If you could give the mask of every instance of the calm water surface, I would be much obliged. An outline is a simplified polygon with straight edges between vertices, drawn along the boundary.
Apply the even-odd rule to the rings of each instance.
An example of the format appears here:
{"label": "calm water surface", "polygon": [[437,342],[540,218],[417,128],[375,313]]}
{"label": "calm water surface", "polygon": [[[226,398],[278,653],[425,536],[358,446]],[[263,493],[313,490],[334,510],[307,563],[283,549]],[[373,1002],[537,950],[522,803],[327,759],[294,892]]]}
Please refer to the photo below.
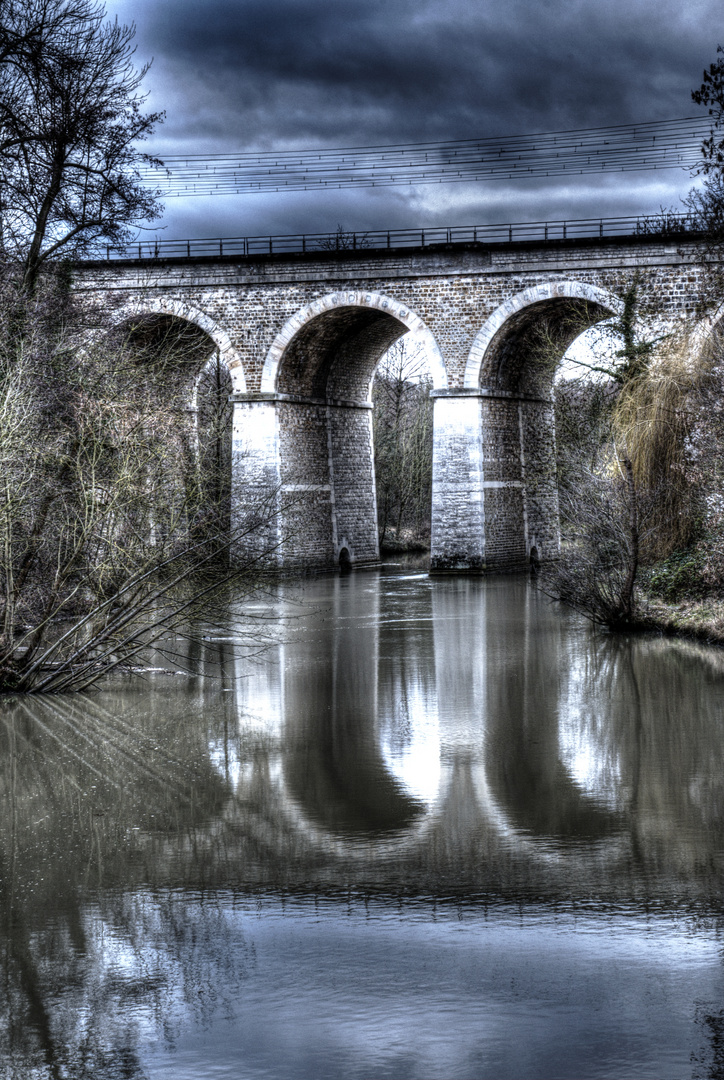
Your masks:
{"label": "calm water surface", "polygon": [[[3,984],[0,993],[0,1077],[19,1078],[269,1078],[275,1080],[455,1078],[724,1078],[724,653],[680,641],[600,634],[517,579],[431,581],[421,573],[387,571],[287,584],[204,630],[204,641],[177,662],[195,672],[115,683],[91,697],[0,701],[0,887]],[[260,656],[249,656],[250,616],[271,643]]]}

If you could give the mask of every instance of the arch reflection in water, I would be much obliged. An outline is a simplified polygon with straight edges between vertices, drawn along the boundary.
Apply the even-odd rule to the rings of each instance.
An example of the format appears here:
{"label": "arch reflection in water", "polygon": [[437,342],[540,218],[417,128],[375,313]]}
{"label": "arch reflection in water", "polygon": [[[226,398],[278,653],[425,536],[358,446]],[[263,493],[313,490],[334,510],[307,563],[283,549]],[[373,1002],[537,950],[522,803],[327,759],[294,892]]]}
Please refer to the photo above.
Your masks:
{"label": "arch reflection in water", "polygon": [[[594,1053],[604,1075],[685,1076],[693,1053],[712,1056],[722,1021],[718,928],[724,814],[723,655],[702,647],[650,638],[604,637],[516,580],[434,582],[419,576],[352,575],[281,586],[263,606],[279,615],[272,648],[260,663],[241,658],[244,622],[225,616],[198,649],[196,678],[109,687],[92,698],[0,702],[0,933],[7,991],[0,1008],[0,1047],[18,1076],[145,1076],[160,1058],[169,1077],[202,1075],[243,1055],[251,1076],[395,1075],[402,1060],[409,1075],[564,1075],[564,1067],[583,1074]],[[439,1015],[455,1012],[454,1040]]]}
{"label": "arch reflection in water", "polygon": [[[287,647],[284,668],[284,771],[288,792],[305,820],[336,835],[367,840],[411,829],[425,812],[427,799],[437,796],[419,775],[410,783],[409,757],[414,748],[420,751],[419,712],[413,717],[410,698],[427,706],[423,682],[390,672],[385,640],[392,627],[380,611],[380,597],[376,581],[370,579],[367,589],[352,578],[336,579],[329,599],[330,605],[311,618],[296,642],[292,656]],[[397,621],[393,632],[400,638],[410,632],[409,625],[426,616],[417,612]],[[436,745],[428,755],[434,770],[440,760]],[[427,716],[436,711],[426,707]]]}
{"label": "arch reflection in water", "polygon": [[[591,630],[576,616],[554,607],[525,582],[502,579],[431,582],[415,575],[378,579],[372,576],[317,581],[304,587],[304,601],[312,610],[283,632],[276,659],[238,680],[239,725],[248,746],[254,730],[274,749],[264,768],[275,793],[266,810],[277,806],[288,830],[320,850],[373,861],[379,844],[432,866],[441,835],[448,851],[480,847],[493,882],[513,858],[523,877],[552,874],[551,888],[583,872],[583,862],[596,863],[600,886],[611,890],[610,872],[630,875],[631,867],[656,856],[651,869],[676,873],[674,852],[687,850],[693,866],[719,821],[722,772],[706,766],[721,759],[718,654],[679,642],[608,637]],[[479,883],[485,878],[480,863],[456,868]],[[642,832],[658,846],[641,847]],[[696,674],[701,664],[709,678]]]}

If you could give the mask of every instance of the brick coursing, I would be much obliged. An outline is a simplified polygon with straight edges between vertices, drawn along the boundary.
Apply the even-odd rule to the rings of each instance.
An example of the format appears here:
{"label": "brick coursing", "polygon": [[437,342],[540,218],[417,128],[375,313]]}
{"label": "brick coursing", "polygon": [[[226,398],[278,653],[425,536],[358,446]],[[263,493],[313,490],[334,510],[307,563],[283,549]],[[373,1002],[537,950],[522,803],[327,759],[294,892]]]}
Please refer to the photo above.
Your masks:
{"label": "brick coursing", "polygon": [[[462,388],[476,338],[495,311],[526,290],[547,287],[546,297],[505,320],[482,355],[476,389],[484,396],[436,399],[432,553],[433,569],[475,571],[524,565],[533,546],[540,558],[555,558],[559,548],[555,472],[555,433],[550,395],[552,372],[536,367],[535,327],[545,319],[562,352],[570,336],[566,327],[572,316],[599,320],[607,310],[555,293],[570,281],[614,295],[639,271],[641,298],[666,322],[693,315],[704,298],[705,270],[696,248],[648,238],[641,240],[405,252],[343,252],[309,258],[234,259],[84,264],[76,270],[75,289],[101,296],[123,318],[154,303],[184,304],[204,314],[205,329],[219,328],[212,336],[243,371],[247,397],[236,395],[234,489],[238,510],[267,493],[282,509],[282,521],[267,532],[278,536],[278,562],[291,567],[334,566],[344,545],[358,563],[377,558],[370,414],[365,405],[374,369],[383,351],[418,318],[441,355],[437,391],[453,394]],[[336,308],[309,315],[281,352],[274,395],[266,403],[265,423],[248,425],[270,348],[293,317],[333,293]],[[375,307],[376,297],[392,298],[393,306]]]}

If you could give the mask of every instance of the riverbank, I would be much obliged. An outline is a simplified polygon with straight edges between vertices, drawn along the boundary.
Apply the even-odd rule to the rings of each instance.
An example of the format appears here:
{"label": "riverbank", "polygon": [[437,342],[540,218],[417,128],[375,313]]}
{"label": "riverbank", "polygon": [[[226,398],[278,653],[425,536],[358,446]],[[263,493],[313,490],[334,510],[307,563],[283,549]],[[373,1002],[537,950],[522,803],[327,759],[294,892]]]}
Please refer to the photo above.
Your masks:
{"label": "riverbank", "polygon": [[658,631],[665,634],[683,636],[717,645],[724,646],[724,601],[718,598],[686,599],[675,603],[644,595],[643,599],[641,624],[644,628]]}
{"label": "riverbank", "polygon": [[429,555],[430,551],[430,545],[429,540],[416,538],[407,538],[397,539],[388,537],[380,543],[380,553],[383,558],[402,554]]}

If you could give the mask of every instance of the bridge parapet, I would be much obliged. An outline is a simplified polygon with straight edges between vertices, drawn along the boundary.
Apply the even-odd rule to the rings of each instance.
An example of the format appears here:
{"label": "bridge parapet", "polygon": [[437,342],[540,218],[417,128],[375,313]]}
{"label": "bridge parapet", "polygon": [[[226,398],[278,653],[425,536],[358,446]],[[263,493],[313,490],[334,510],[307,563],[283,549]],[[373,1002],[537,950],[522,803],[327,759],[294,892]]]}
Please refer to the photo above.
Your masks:
{"label": "bridge parapet", "polygon": [[141,260],[240,257],[263,257],[293,253],[309,256],[319,253],[417,248],[444,248],[452,246],[555,243],[597,239],[645,239],[660,235],[677,240],[699,237],[696,220],[691,215],[681,215],[662,229],[661,215],[635,216],[497,223],[473,226],[448,226],[324,233],[309,233],[167,240],[156,238],[116,247],[109,245],[105,250],[106,260]]}

